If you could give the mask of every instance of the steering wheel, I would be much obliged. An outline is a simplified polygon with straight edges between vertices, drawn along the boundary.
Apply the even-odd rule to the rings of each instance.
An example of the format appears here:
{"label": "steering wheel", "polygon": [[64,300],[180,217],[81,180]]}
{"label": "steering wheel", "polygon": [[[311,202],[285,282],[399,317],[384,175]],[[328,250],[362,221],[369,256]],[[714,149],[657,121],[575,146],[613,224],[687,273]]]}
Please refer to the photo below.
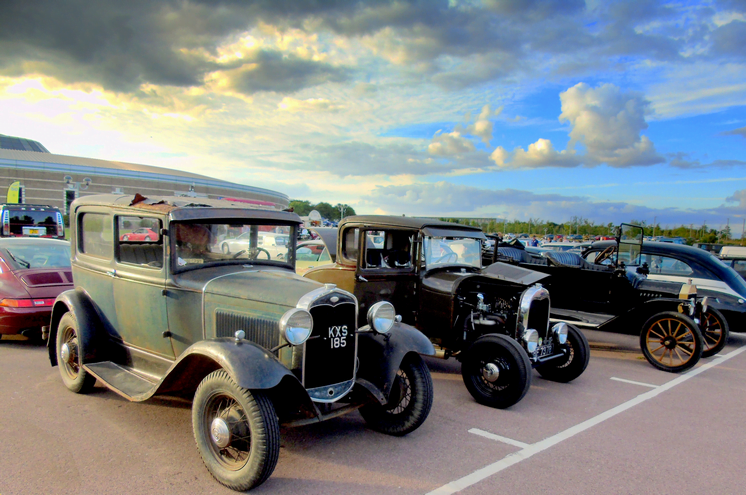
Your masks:
{"label": "steering wheel", "polygon": [[594,263],[597,264],[602,264],[602,262],[608,259],[610,259],[616,247],[612,245],[606,248],[595,258]]}
{"label": "steering wheel", "polygon": [[[262,248],[256,248],[256,253],[254,257],[248,258],[254,260],[259,259],[259,254],[263,252],[266,256],[266,260],[271,260],[271,256],[270,254],[266,249]],[[232,259],[236,259],[237,258],[241,255],[247,252],[247,251],[248,250],[244,249],[239,251],[232,257]]]}
{"label": "steering wheel", "polygon": [[433,260],[432,261],[433,264],[444,263],[455,263],[458,259],[458,254],[454,252],[453,252],[445,254],[445,255]]}

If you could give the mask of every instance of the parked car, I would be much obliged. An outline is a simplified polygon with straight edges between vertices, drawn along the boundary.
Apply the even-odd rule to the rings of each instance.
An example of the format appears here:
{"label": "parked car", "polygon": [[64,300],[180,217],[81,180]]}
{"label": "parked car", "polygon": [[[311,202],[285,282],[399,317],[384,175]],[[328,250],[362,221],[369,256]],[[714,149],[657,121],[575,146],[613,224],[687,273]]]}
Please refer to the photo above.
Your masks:
{"label": "parked car", "polygon": [[151,229],[147,228],[138,228],[138,229],[120,235],[120,240],[125,241],[132,241],[149,242],[158,240],[159,234]]}
{"label": "parked car", "polygon": [[33,339],[40,339],[42,326],[48,326],[55,298],[62,292],[72,288],[72,275],[70,265],[70,245],[68,241],[25,237],[27,238],[0,238],[0,338],[4,335],[21,334]]}
{"label": "parked car", "polygon": [[[295,241],[300,218],[292,213],[203,198],[195,206],[189,198],[106,195],[78,198],[71,207],[73,289],[62,293],[54,304],[48,338],[50,363],[58,366],[63,383],[74,393],[90,392],[96,380],[130,401],[143,401],[160,394],[192,399],[192,425],[197,447],[209,472],[223,485],[239,491],[258,486],[273,473],[280,451],[280,425],[297,426],[328,419],[357,410],[372,428],[391,435],[404,435],[417,429],[429,415],[433,396],[432,379],[420,354],[434,355],[433,345],[417,330],[396,320],[394,307],[386,301],[366,308],[360,327],[356,296],[331,284],[323,284],[295,275]],[[268,227],[289,231],[288,257],[270,260],[260,255],[259,233]],[[149,221],[162,233],[157,242],[134,244],[120,241],[119,224]],[[214,239],[233,228],[249,232],[248,258],[214,250]]]}
{"label": "parked car", "polygon": [[[461,361],[463,382],[477,402],[499,408],[509,407],[523,398],[530,386],[533,367],[546,379],[568,382],[580,376],[589,364],[589,343],[578,329],[565,323],[549,325],[550,298],[548,291],[540,285],[546,275],[499,263],[483,269],[481,262],[481,244],[486,238],[479,228],[434,220],[391,216],[350,216],[341,221],[336,242],[336,264],[309,269],[304,276],[323,283],[333,283],[355,295],[360,302],[361,314],[383,301],[392,303],[401,313],[402,321],[416,326],[439,347],[438,357],[454,357]],[[333,241],[325,236],[327,244]]]}
{"label": "parked car", "polygon": [[[290,235],[286,233],[279,233],[259,231],[256,243],[259,252],[259,256],[268,259],[274,259],[281,260],[286,258],[290,241]],[[237,257],[247,255],[251,242],[252,232],[246,232],[233,239],[225,239],[219,245],[221,251],[225,254],[232,254]]]}
{"label": "parked car", "polygon": [[724,246],[721,250],[719,256],[718,256],[721,261],[735,270],[742,278],[746,278],[746,247],[738,246]]}
{"label": "parked car", "polygon": [[544,282],[553,298],[552,321],[572,323],[582,328],[621,333],[639,334],[641,350],[650,364],[659,369],[671,372],[680,372],[692,368],[702,356],[709,357],[719,352],[726,344],[729,329],[724,316],[715,308],[713,299],[702,297],[701,289],[690,283],[653,280],[647,277],[648,267],[640,262],[641,252],[649,243],[643,243],[643,228],[636,226],[623,224],[616,242],[599,244],[606,247],[592,258],[585,259],[576,253],[547,251],[539,258],[529,255],[517,245],[498,246],[498,258],[522,267],[540,271],[550,275]]}
{"label": "parked car", "polygon": [[296,251],[296,273],[303,275],[308,269],[325,264],[334,262],[328,249],[322,240],[314,240],[312,241],[306,241],[298,243]]}
{"label": "parked car", "polygon": [[65,229],[62,214],[58,208],[47,205],[43,205],[19,203],[5,203],[0,205],[0,220],[2,224],[0,231],[0,237],[44,237],[55,238],[65,240]]}
{"label": "parked car", "polygon": [[[732,332],[746,332],[746,281],[732,268],[727,266],[713,254],[698,248],[670,243],[646,242],[642,246],[642,254],[637,260],[621,259],[629,266],[640,266],[646,262],[649,270],[648,279],[681,283],[691,283],[697,286],[700,296],[710,296],[710,305],[721,312],[725,317]],[[614,242],[597,242],[583,254],[584,259],[592,263],[596,262],[601,252],[615,245]]]}

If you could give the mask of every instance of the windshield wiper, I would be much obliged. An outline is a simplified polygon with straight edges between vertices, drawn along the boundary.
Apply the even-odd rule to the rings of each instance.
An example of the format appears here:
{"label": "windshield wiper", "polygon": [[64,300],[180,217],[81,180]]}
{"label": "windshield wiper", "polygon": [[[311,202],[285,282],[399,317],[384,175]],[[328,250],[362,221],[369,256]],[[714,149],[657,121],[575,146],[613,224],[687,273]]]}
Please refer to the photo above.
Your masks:
{"label": "windshield wiper", "polygon": [[26,268],[30,268],[30,264],[28,261],[21,259],[16,258],[10,250],[8,250],[8,253],[15,262],[25,267]]}

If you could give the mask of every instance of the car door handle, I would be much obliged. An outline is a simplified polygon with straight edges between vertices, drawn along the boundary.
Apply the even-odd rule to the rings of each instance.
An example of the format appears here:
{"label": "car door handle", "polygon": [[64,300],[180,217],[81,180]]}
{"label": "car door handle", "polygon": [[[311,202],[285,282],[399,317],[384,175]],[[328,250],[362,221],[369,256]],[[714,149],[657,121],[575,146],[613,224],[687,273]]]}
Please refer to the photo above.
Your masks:
{"label": "car door handle", "polygon": [[368,282],[368,280],[362,276],[358,275],[356,275],[356,280],[363,282]]}
{"label": "car door handle", "polygon": [[107,271],[106,274],[113,278],[116,277],[116,270],[110,270],[112,271]]}

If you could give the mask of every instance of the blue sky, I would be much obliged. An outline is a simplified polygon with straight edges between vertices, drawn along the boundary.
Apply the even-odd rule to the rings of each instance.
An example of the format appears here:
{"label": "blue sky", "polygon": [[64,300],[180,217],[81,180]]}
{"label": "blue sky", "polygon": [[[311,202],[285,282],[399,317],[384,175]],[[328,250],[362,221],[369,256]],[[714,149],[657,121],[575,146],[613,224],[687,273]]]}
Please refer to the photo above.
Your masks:
{"label": "blue sky", "polygon": [[251,1],[247,2],[193,0],[68,2],[11,0],[0,23],[0,133],[38,140],[54,153],[124,161],[178,169],[281,191],[296,199],[350,204],[360,213],[536,219],[563,222],[577,216],[601,223],[638,220],[666,225],[724,226],[728,221],[738,235],[746,212],[746,4],[735,0],[691,2],[544,0]]}

